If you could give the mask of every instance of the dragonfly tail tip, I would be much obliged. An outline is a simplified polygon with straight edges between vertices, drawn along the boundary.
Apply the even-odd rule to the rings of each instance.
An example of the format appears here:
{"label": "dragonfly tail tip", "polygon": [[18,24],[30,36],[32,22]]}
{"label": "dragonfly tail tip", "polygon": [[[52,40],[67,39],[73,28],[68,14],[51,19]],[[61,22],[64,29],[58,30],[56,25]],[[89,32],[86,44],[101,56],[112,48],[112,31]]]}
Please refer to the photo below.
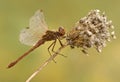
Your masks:
{"label": "dragonfly tail tip", "polygon": [[17,62],[16,61],[11,63],[10,63],[7,68],[9,69],[10,68],[14,66]]}

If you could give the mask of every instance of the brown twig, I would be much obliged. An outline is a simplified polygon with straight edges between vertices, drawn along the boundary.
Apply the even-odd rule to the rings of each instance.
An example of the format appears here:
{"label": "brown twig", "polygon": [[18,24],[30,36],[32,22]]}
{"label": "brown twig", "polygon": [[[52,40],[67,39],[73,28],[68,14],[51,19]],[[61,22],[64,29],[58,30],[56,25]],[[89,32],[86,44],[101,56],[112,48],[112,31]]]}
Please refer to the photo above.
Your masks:
{"label": "brown twig", "polygon": [[66,44],[62,46],[55,52],[57,53],[55,53],[48,59],[35,71],[26,81],[26,82],[30,82],[34,76],[35,77],[43,68],[55,58],[61,50],[67,46],[69,44]]}

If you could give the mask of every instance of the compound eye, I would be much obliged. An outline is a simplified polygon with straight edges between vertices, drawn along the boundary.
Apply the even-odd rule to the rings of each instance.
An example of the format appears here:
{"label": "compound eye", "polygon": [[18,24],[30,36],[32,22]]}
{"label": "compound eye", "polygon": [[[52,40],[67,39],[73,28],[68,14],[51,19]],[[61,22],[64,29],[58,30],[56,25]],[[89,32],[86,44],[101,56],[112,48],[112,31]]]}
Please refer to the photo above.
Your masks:
{"label": "compound eye", "polygon": [[65,31],[63,27],[59,27],[58,31],[59,31],[60,34],[64,35],[65,33]]}

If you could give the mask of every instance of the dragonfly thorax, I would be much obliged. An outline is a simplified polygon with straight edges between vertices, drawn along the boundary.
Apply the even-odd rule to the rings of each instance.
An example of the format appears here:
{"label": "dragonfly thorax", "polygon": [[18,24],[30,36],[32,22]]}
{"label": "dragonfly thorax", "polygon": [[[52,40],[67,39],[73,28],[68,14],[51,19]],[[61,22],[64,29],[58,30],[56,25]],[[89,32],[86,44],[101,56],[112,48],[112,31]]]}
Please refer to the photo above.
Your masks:
{"label": "dragonfly thorax", "polygon": [[42,39],[45,41],[49,41],[57,39],[60,37],[64,36],[65,32],[65,30],[61,27],[59,27],[58,31],[55,31],[47,30],[45,35],[42,36]]}

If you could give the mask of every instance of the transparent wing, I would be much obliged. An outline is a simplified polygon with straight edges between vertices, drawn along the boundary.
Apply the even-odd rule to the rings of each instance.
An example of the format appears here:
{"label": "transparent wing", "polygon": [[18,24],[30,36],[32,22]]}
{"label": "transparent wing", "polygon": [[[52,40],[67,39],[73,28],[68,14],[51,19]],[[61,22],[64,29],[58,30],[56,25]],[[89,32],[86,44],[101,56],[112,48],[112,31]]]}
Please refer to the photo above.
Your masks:
{"label": "transparent wing", "polygon": [[35,45],[37,41],[41,39],[41,38],[45,33],[47,29],[48,31],[48,27],[45,21],[43,12],[41,11],[43,10],[39,10],[37,11],[36,11],[34,15],[30,18],[29,25],[29,27],[23,29],[20,34],[20,42],[26,45],[33,46]]}

